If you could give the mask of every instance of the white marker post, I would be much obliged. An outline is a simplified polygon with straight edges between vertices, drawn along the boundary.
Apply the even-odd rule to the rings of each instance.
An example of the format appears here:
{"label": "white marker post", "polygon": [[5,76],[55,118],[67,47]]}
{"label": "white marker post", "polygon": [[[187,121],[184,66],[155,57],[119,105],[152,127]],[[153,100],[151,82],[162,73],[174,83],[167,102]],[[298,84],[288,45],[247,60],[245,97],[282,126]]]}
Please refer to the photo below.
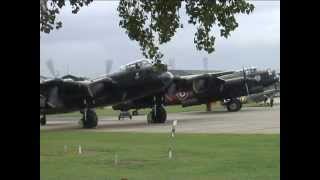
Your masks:
{"label": "white marker post", "polygon": [[115,153],[114,162],[115,165],[119,164],[118,163],[118,157],[117,153]]}
{"label": "white marker post", "polygon": [[177,125],[177,120],[175,120],[173,121],[172,132],[171,132],[173,139],[175,136],[175,129]]}
{"label": "white marker post", "polygon": [[172,150],[173,149],[169,148],[169,159],[172,159]]}
{"label": "white marker post", "polygon": [[175,132],[177,131],[175,131],[177,124],[177,120],[174,120],[172,125],[171,136],[171,144],[169,150],[169,156],[168,154],[170,160],[171,159],[172,159],[173,154],[174,144]]}
{"label": "white marker post", "polygon": [[82,154],[82,149],[81,145],[79,145],[78,150],[78,154]]}

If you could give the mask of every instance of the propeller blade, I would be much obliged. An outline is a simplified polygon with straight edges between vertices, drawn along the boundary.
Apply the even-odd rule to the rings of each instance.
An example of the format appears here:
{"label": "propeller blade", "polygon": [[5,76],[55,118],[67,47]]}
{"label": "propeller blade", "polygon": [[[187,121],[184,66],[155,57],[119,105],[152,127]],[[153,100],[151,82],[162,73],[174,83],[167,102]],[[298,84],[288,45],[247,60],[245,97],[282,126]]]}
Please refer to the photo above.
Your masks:
{"label": "propeller blade", "polygon": [[175,59],[171,58],[170,60],[169,58],[169,63],[168,67],[170,67],[170,69],[175,69]]}
{"label": "propeller blade", "polygon": [[83,103],[85,107],[83,112],[84,118],[83,116],[85,122],[87,119],[87,102],[85,98],[83,101]]}
{"label": "propeller blade", "polygon": [[153,108],[154,114],[155,119],[157,116],[157,108],[156,97],[155,96],[153,97],[154,107],[153,105],[154,110]]}
{"label": "propeller blade", "polygon": [[46,98],[40,94],[40,108],[45,108],[46,104]]}
{"label": "propeller blade", "polygon": [[53,59],[49,59],[46,63],[48,69],[51,74],[54,78],[57,78],[58,75],[56,71],[55,72],[54,64],[52,60]]}
{"label": "propeller blade", "polygon": [[243,67],[243,72],[244,84],[246,89],[247,95],[248,97],[250,95],[248,86],[247,81],[247,76],[244,68]]}
{"label": "propeller blade", "polygon": [[92,97],[94,97],[94,95],[100,94],[102,93],[104,88],[105,88],[104,83],[101,82],[96,84],[90,86],[90,85],[87,87],[89,95]]}
{"label": "propeller blade", "polygon": [[168,89],[168,95],[172,96],[173,95],[176,93],[176,84],[174,83],[172,83]]}
{"label": "propeller blade", "polygon": [[112,68],[113,62],[112,60],[106,60],[106,74],[109,74]]}
{"label": "propeller blade", "polygon": [[208,59],[209,58],[205,57],[203,59],[203,67],[205,71],[208,71]]}
{"label": "propeller blade", "polygon": [[87,88],[87,93],[88,93],[90,98],[93,98],[94,96],[92,91],[90,87],[90,86],[85,87]]}
{"label": "propeller blade", "polygon": [[243,68],[243,75],[245,81],[246,79],[246,73],[244,67]]}
{"label": "propeller blade", "polygon": [[58,78],[60,75],[59,71],[56,71],[55,76],[55,78]]}
{"label": "propeller blade", "polygon": [[58,87],[56,86],[52,88],[50,92],[47,100],[47,104],[52,107],[60,107],[62,104],[60,100],[59,101]]}

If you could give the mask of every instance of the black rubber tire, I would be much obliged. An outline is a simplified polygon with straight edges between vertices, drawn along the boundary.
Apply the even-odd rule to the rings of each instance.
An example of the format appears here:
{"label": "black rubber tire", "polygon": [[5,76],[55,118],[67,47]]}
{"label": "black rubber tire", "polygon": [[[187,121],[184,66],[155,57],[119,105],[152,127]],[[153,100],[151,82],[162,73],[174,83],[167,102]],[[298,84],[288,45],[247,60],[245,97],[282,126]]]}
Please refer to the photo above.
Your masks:
{"label": "black rubber tire", "polygon": [[41,117],[40,120],[40,125],[42,125],[42,126],[46,125],[46,117]]}
{"label": "black rubber tire", "polygon": [[86,115],[87,116],[85,121],[83,117],[81,120],[82,120],[83,128],[89,129],[97,127],[98,123],[98,119],[96,114],[95,111],[94,111],[90,109],[88,109]]}
{"label": "black rubber tire", "polygon": [[165,108],[163,106],[159,106],[159,108],[158,106],[155,113],[154,109],[151,111],[149,117],[150,115],[150,120],[147,122],[156,123],[165,123],[165,122],[167,118],[167,114]]}
{"label": "black rubber tire", "polygon": [[229,103],[228,101],[227,108],[230,113],[231,112],[235,112],[240,110],[242,106],[241,102],[237,99],[232,99],[232,101],[231,99]]}

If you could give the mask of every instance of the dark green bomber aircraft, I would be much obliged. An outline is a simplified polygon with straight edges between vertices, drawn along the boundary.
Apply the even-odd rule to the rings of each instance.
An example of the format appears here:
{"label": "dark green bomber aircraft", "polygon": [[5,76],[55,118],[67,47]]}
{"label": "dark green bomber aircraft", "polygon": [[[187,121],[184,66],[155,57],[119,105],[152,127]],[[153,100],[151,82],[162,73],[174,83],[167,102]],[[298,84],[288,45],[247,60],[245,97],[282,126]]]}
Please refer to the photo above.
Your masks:
{"label": "dark green bomber aircraft", "polygon": [[[152,95],[154,99],[153,103],[155,107],[161,107],[161,98],[158,93],[163,92],[171,83],[173,79],[173,75],[167,71],[167,66],[159,61],[155,62],[144,59],[126,65],[122,67],[120,72],[115,73],[94,79],[85,81],[76,81],[65,79],[53,79],[40,82],[40,114],[43,115],[40,119],[40,123],[45,126],[46,122],[46,114],[51,114],[64,113],[76,111],[80,111],[83,115],[81,121],[84,128],[92,128],[96,127],[98,123],[98,118],[93,108],[119,104],[129,100],[133,100]],[[161,108],[155,108],[152,112],[156,114],[159,114],[163,112]],[[157,121],[155,118],[153,121]]]}
{"label": "dark green bomber aircraft", "polygon": [[[227,108],[231,112],[240,110],[242,106],[239,97],[263,92],[265,88],[279,81],[277,75],[269,70],[263,70],[259,71],[255,68],[250,69],[244,69],[241,71],[233,71],[214,73],[198,74],[194,75],[180,76],[175,77],[172,84],[166,90],[162,92],[163,102],[164,106],[171,105],[181,105],[184,107],[202,104],[207,104],[216,101],[222,101]],[[134,113],[139,109],[148,108],[152,108],[153,104],[153,97],[150,96],[134,100],[130,100],[113,106],[113,110],[127,111],[131,109],[135,109]],[[165,117],[163,117],[162,122],[165,122]],[[149,113],[149,118],[153,115]],[[153,122],[153,118],[148,120]]]}

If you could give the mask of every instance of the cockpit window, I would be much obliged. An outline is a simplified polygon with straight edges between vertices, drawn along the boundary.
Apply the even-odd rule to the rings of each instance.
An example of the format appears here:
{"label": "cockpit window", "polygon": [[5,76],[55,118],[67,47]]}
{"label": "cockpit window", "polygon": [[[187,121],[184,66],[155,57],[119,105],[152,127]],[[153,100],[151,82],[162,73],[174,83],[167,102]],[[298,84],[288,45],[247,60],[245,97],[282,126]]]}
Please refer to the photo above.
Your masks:
{"label": "cockpit window", "polygon": [[139,60],[125,65],[120,67],[120,70],[123,71],[129,71],[133,70],[140,69],[152,66],[152,62],[151,61],[146,59],[141,59],[143,60]]}
{"label": "cockpit window", "polygon": [[246,74],[249,74],[247,75],[253,74],[257,72],[257,68],[247,68],[249,69],[245,69]]}

